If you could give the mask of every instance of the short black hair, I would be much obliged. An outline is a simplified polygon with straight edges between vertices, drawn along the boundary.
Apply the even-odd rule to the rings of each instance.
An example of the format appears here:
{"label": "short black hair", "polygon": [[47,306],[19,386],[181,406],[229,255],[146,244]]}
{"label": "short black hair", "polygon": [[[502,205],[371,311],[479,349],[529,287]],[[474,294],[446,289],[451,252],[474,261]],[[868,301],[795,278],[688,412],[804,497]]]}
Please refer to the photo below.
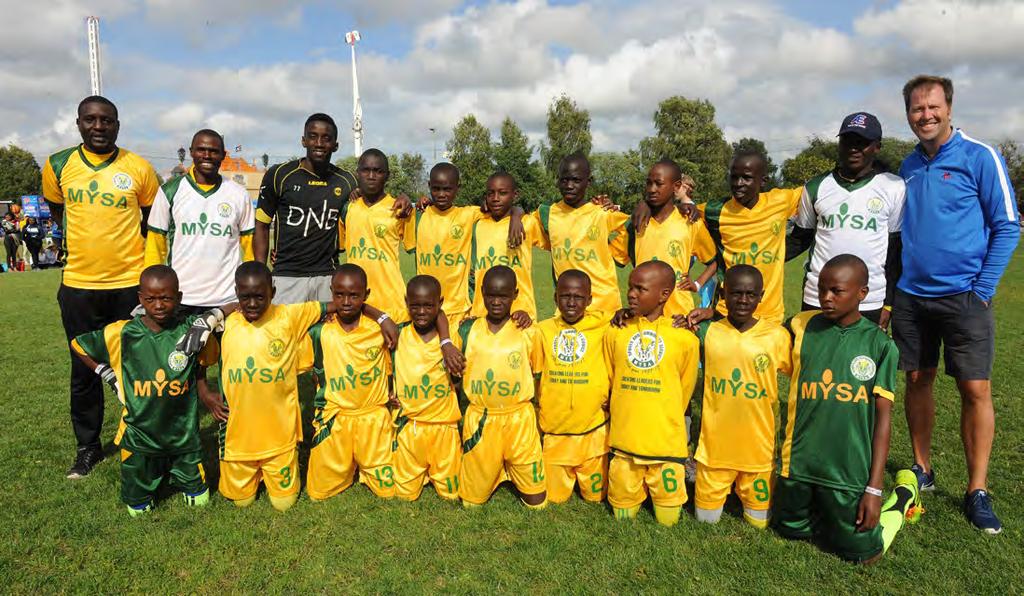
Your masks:
{"label": "short black hair", "polygon": [[511,283],[514,288],[517,287],[517,281],[515,272],[507,266],[503,265],[495,265],[485,272],[482,283],[482,288],[487,286],[495,280],[503,280]]}
{"label": "short black hair", "polygon": [[682,170],[676,161],[668,158],[663,158],[653,164],[652,168],[661,166],[669,169],[672,177],[672,181],[680,181],[682,178]]}
{"label": "short black hair", "polygon": [[858,274],[858,281],[863,286],[867,286],[869,282],[869,274],[868,269],[864,261],[859,257],[853,254],[843,253],[831,258],[822,268],[823,273],[826,269],[851,268],[856,270]]}
{"label": "short black hair", "polygon": [[190,145],[190,147],[195,144],[195,139],[200,136],[210,136],[215,137],[219,139],[221,144],[221,148],[224,149],[225,147],[224,137],[218,132],[208,128],[204,128],[196,132],[193,136]]}
{"label": "short black hair", "polygon": [[588,290],[591,289],[592,281],[588,274],[578,269],[569,269],[562,272],[558,277],[556,281],[556,286],[564,280],[576,280],[584,283]]}
{"label": "short black hair", "polygon": [[338,129],[336,124],[332,117],[324,113],[314,113],[308,117],[304,124],[304,131],[312,122],[321,122],[330,125],[334,132],[335,139],[337,139],[338,133]]}
{"label": "short black hair", "polygon": [[586,167],[589,172],[591,169],[591,165],[587,156],[583,153],[579,151],[576,151],[562,158],[559,164],[559,169],[568,164],[574,162],[582,162]]}
{"label": "short black hair", "polygon": [[513,175],[506,171],[499,171],[492,174],[488,177],[487,182],[500,178],[507,178],[511,182],[512,188],[514,191],[518,190],[518,183]]}
{"label": "short black hair", "polygon": [[332,278],[342,275],[347,276],[355,276],[363,283],[364,287],[368,287],[368,279],[365,270],[358,265],[351,263],[343,263],[335,271]]}
{"label": "short black hair", "polygon": [[763,276],[760,270],[755,267],[748,264],[739,264],[731,267],[727,270],[724,277],[725,285],[729,286],[730,282],[745,276],[753,278],[758,286],[763,290]]}
{"label": "short black hair", "polygon": [[273,280],[271,272],[267,265],[261,262],[253,260],[244,262],[236,269],[235,276],[235,284],[239,283],[242,279],[251,278],[256,278],[273,287]]}
{"label": "short black hair", "polygon": [[389,160],[386,154],[378,148],[369,148],[360,155],[357,164],[362,164],[363,160],[369,157],[375,157],[382,160],[385,166],[385,169],[389,171],[390,167]]}
{"label": "short black hair", "polygon": [[753,157],[759,159],[763,164],[767,165],[767,156],[763,151],[758,148],[746,146],[748,147],[739,147],[733,154],[732,161]]}
{"label": "short black hair", "polygon": [[111,101],[105,97],[98,95],[91,95],[81,100],[78,105],[77,112],[80,116],[83,107],[88,104],[97,103],[110,106],[114,112],[115,118],[118,118],[118,111],[116,105]]}
{"label": "short black hair", "polygon": [[430,171],[430,178],[436,173],[443,172],[448,172],[453,174],[456,182],[460,181],[460,172],[457,166],[449,162],[440,162],[433,166]]}
{"label": "short black hair", "polygon": [[173,280],[175,287],[179,285],[178,277],[176,273],[170,266],[163,264],[154,264],[144,269],[140,276],[140,286],[149,280],[162,281]]}
{"label": "short black hair", "polygon": [[414,289],[418,289],[423,288],[428,290],[441,298],[442,290],[440,283],[435,277],[428,275],[416,275],[407,283],[407,293],[412,293]]}
{"label": "short black hair", "polygon": [[661,279],[669,288],[674,289],[675,285],[675,270],[667,262],[658,260],[650,260],[638,265],[635,270],[655,269]]}

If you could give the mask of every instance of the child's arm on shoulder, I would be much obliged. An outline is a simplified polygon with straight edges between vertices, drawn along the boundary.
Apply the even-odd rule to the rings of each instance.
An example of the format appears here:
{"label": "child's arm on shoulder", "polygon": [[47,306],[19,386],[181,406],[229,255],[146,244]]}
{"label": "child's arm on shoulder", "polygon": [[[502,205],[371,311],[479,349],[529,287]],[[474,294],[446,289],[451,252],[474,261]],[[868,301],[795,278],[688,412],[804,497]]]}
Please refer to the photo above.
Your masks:
{"label": "child's arm on shoulder", "polygon": [[237,310],[239,305],[236,301],[204,312],[195,319],[189,329],[177,342],[176,349],[183,352],[190,357],[200,352],[206,344],[212,332],[219,328],[223,329],[223,324],[226,317]]}
{"label": "child's arm on shoulder", "polygon": [[[362,313],[366,316],[375,319],[381,329],[381,333],[383,337],[385,350],[393,350],[397,346],[398,336],[398,329],[397,325],[386,312],[378,309],[367,303],[363,304]],[[332,314],[336,311],[333,302],[327,303],[327,313]]]}
{"label": "child's arm on shoulder", "polygon": [[[872,440],[872,454],[869,481],[858,507],[856,523],[858,532],[868,531],[876,527],[879,521],[882,501],[881,492],[884,485],[885,465],[890,447],[891,419],[892,402],[888,399],[874,395],[875,419]],[[872,494],[867,491],[870,489],[877,494]]]}
{"label": "child's arm on shoulder", "polygon": [[455,344],[451,338],[449,320],[443,311],[439,311],[436,323],[437,331],[445,366],[449,373],[454,376],[459,377],[463,374],[465,366],[465,358],[461,351]]}

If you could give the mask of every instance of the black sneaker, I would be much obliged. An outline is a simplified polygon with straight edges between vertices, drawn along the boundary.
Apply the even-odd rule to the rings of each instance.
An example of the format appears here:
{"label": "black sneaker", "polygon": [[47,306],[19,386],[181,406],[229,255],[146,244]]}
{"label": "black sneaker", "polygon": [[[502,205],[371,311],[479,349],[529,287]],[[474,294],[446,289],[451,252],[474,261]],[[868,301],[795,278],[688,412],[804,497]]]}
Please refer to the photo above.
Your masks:
{"label": "black sneaker", "polygon": [[963,509],[966,516],[971,523],[977,528],[991,535],[995,535],[1000,533],[1002,529],[1001,523],[994,513],[991,503],[991,497],[988,492],[982,489],[977,489],[965,495]]}
{"label": "black sneaker", "polygon": [[92,470],[104,457],[102,450],[94,447],[80,447],[77,452],[76,458],[74,463],[66,474],[66,478],[71,479],[79,479],[88,475]]}

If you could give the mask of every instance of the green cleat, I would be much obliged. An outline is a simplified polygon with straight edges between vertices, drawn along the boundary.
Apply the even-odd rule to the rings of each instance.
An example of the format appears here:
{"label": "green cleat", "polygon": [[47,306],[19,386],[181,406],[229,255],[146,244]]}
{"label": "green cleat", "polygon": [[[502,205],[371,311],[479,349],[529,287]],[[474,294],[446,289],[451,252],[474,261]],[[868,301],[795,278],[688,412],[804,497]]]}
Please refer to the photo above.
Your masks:
{"label": "green cleat", "polygon": [[202,492],[195,494],[182,493],[186,505],[191,506],[205,506],[209,501],[209,490],[205,488]]}
{"label": "green cleat", "polygon": [[152,502],[148,502],[143,505],[136,506],[126,505],[130,516],[134,518],[148,513],[152,511],[153,507]]}
{"label": "green cleat", "polygon": [[904,469],[897,472],[895,478],[896,486],[905,488],[911,492],[912,496],[911,502],[905,514],[905,519],[908,523],[915,524],[919,521],[925,510],[922,504],[920,491],[918,489],[918,479],[916,474],[910,469]]}

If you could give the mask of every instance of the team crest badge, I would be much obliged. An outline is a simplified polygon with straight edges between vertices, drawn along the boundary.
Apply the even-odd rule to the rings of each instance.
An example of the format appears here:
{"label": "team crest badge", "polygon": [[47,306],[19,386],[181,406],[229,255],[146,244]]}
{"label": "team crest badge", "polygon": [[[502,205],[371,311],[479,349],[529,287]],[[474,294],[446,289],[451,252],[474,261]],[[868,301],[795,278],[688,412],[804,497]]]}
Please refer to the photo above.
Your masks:
{"label": "team crest badge", "polygon": [[127,191],[131,189],[133,184],[133,180],[129,175],[122,172],[120,172],[113,175],[112,180],[113,185],[119,190],[123,191]]}
{"label": "team crest badge", "polygon": [[557,334],[553,340],[552,349],[555,358],[559,363],[566,364],[572,364],[581,361],[585,355],[587,348],[587,340],[584,334],[574,329],[564,329]]}
{"label": "team crest badge", "polygon": [[755,370],[759,373],[767,371],[771,363],[771,360],[767,353],[760,353],[754,357],[753,362]]}
{"label": "team crest badge", "polygon": [[462,238],[464,234],[464,229],[462,225],[458,224],[453,224],[450,229],[450,234],[451,238],[457,240]]}
{"label": "team crest badge", "polygon": [[673,258],[681,256],[683,251],[681,243],[675,240],[671,240],[668,245],[668,254]]}
{"label": "team crest badge", "polygon": [[507,363],[510,368],[514,370],[518,370],[522,363],[522,355],[518,352],[510,352],[507,357]]}
{"label": "team crest badge", "polygon": [[772,235],[777,236],[781,233],[781,224],[777,221],[772,223],[771,227],[771,231]]}
{"label": "team crest badge", "polygon": [[387,232],[387,226],[383,224],[376,224],[374,227],[374,233],[377,238],[384,238]]}
{"label": "team crest badge", "polygon": [[342,189],[338,187],[335,187],[333,191],[335,196],[340,197],[342,194]]}
{"label": "team crest badge", "polygon": [[596,225],[591,225],[587,230],[587,236],[588,240],[595,241],[600,237],[600,231]]}
{"label": "team crest badge", "polygon": [[372,360],[376,359],[381,352],[381,348],[378,346],[372,346],[367,348],[365,352],[367,359]]}
{"label": "team crest badge", "polygon": [[188,361],[187,355],[181,351],[175,350],[170,353],[167,362],[168,366],[172,371],[179,372],[183,371],[187,367]]}
{"label": "team crest badge", "polygon": [[859,355],[852,360],[850,366],[850,370],[854,377],[861,381],[868,381],[875,377],[876,371],[876,364],[870,357],[863,355]]}
{"label": "team crest badge", "polygon": [[284,354],[285,346],[284,342],[280,339],[274,339],[269,342],[268,347],[268,351],[271,356],[275,358],[279,357]]}
{"label": "team crest badge", "polygon": [[882,212],[883,206],[883,201],[878,197],[873,197],[867,201],[867,209],[870,213],[874,214],[878,214]]}
{"label": "team crest badge", "polygon": [[226,218],[230,216],[232,211],[231,206],[227,203],[222,202],[218,205],[217,210],[218,208],[218,213],[222,218]]}
{"label": "team crest badge", "polygon": [[627,344],[626,353],[627,359],[631,366],[640,370],[648,370],[658,365],[664,356],[665,350],[665,341],[652,330],[643,330],[633,335]]}

